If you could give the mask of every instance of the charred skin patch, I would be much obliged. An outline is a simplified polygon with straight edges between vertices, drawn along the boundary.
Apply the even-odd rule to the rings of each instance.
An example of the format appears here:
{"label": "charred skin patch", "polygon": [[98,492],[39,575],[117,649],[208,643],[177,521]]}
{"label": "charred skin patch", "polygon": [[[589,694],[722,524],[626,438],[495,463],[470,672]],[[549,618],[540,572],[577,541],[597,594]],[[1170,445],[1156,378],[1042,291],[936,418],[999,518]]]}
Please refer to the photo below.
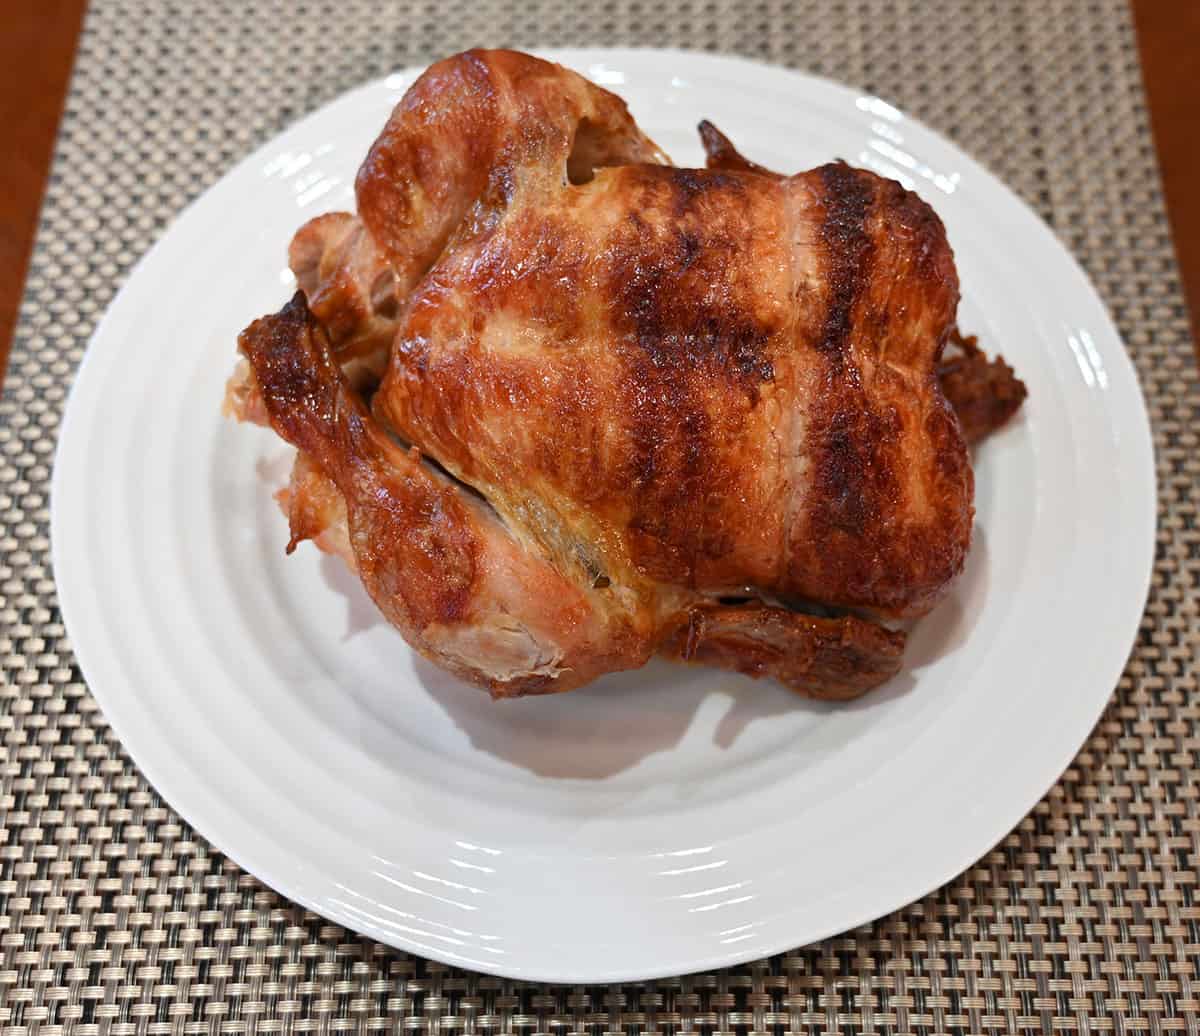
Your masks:
{"label": "charred skin patch", "polygon": [[626,171],[626,179],[639,201],[607,239],[604,294],[615,300],[610,319],[624,374],[621,385],[629,447],[626,469],[632,511],[627,524],[633,561],[648,575],[692,585],[699,566],[729,553],[735,546],[715,503],[710,507],[712,484],[725,464],[723,434],[729,426],[739,427],[775,376],[773,357],[781,328],[778,314],[754,307],[758,296],[748,282],[744,242],[738,238],[737,227],[750,224],[746,191],[738,177],[705,171],[645,168]]}
{"label": "charred skin patch", "polygon": [[[805,513],[789,561],[789,577],[803,593],[822,589],[831,603],[889,614],[920,614],[960,568],[969,542],[971,485],[969,462],[936,386],[936,364],[957,298],[957,285],[942,225],[926,204],[899,185],[838,163],[822,167],[813,174],[825,206],[819,236],[826,293],[825,310],[813,343],[822,362],[821,391],[813,396],[804,450],[812,460]],[[904,268],[909,276],[903,296],[893,297],[889,271]],[[928,335],[912,334],[908,324],[924,310],[930,314]],[[909,496],[914,463],[923,464],[920,497]],[[914,407],[914,389],[924,382],[928,406]]]}
{"label": "charred skin patch", "polygon": [[[769,344],[779,328],[748,307],[744,263],[739,261],[744,244],[738,237],[736,214],[747,209],[745,188],[736,177],[697,170],[643,167],[632,188],[640,192],[642,202],[613,233],[609,247],[608,293],[621,303],[615,314],[616,331],[637,344],[656,369],[683,368],[686,372],[728,378],[753,398],[760,384],[774,377]],[[653,218],[661,213],[670,213],[670,219]]]}
{"label": "charred skin patch", "polygon": [[809,522],[812,533],[822,538],[838,533],[861,539],[879,516],[883,501],[878,498],[882,490],[887,496],[888,471],[882,463],[887,447],[883,424],[871,410],[851,348],[856,306],[869,284],[874,250],[867,224],[873,199],[869,184],[844,164],[830,164],[817,171],[825,198],[824,218],[820,230],[828,295],[825,314],[815,346],[827,365],[824,388],[811,416],[808,438],[814,462],[809,498],[814,500]]}
{"label": "charred skin patch", "polygon": [[873,243],[867,229],[867,220],[873,200],[871,183],[844,163],[834,163],[819,168],[818,174],[824,188],[825,214],[820,233],[825,249],[829,301],[824,323],[816,346],[837,363],[848,349],[853,323],[853,309],[871,275],[874,253]]}
{"label": "charred skin patch", "polygon": [[904,572],[914,565],[915,558],[905,555],[906,542],[890,533],[891,518],[903,509],[901,422],[898,415],[873,410],[865,398],[856,403],[842,400],[817,418],[809,434],[814,456],[807,529],[822,579],[827,579],[845,596],[830,603],[854,606],[865,604],[886,612],[896,606],[905,590],[894,593],[887,588],[896,580],[901,587],[907,583]]}
{"label": "charred skin patch", "polygon": [[896,479],[880,459],[888,454],[896,442],[898,429],[884,418],[872,412],[855,412],[848,408],[834,410],[819,432],[824,448],[815,471],[813,490],[822,496],[821,524],[826,532],[836,530],[856,538],[865,537],[881,518],[886,505],[896,502]]}

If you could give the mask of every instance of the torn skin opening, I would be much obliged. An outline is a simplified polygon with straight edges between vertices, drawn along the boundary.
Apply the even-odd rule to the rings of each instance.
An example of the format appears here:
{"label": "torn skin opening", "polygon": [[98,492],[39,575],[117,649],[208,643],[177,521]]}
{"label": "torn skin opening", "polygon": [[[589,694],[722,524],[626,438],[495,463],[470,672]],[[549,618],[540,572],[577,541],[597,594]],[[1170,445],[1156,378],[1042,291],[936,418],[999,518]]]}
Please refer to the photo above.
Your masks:
{"label": "torn skin opening", "polygon": [[566,182],[577,187],[593,181],[597,169],[630,164],[630,156],[627,150],[628,140],[612,133],[610,129],[596,123],[584,116],[578,122],[565,165]]}
{"label": "torn skin opening", "polygon": [[594,177],[600,154],[600,143],[598,129],[590,120],[583,118],[577,126],[571,149],[566,159],[566,177],[569,184],[578,186],[590,182]]}

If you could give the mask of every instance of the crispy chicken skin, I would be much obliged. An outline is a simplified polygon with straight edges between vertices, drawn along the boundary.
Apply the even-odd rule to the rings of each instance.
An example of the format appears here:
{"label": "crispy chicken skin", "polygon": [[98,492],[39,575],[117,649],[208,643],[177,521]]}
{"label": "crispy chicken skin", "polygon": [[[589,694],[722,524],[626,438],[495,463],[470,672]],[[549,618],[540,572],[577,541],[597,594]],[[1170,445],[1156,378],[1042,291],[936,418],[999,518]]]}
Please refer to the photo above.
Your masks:
{"label": "crispy chicken skin", "polygon": [[[433,65],[404,96],[361,168],[356,184],[359,215],[329,214],[301,227],[288,255],[301,290],[279,314],[256,321],[239,338],[246,364],[231,380],[227,406],[240,418],[268,423],[301,452],[284,500],[295,544],[306,537],[348,559],[383,613],[424,655],[501,696],[563,690],[661,654],[773,678],[814,697],[852,698],[898,670],[905,636],[870,620],[916,617],[930,610],[961,568],[971,539],[973,480],[964,432],[938,381],[943,348],[954,326],[959,284],[941,221],[925,203],[893,182],[839,163],[787,177],[745,161],[713,126],[701,126],[710,169],[677,169],[636,127],[621,100],[563,68],[514,52],[472,51]],[[960,395],[994,424],[1005,406],[989,410],[971,365],[956,367]],[[781,601],[817,604],[803,615]]]}
{"label": "crispy chicken skin", "polygon": [[936,382],[936,361],[957,304],[957,280],[941,226],[925,204],[886,180],[836,164],[780,182],[760,176],[637,165],[600,170],[588,185],[556,187],[537,201],[502,210],[482,232],[443,255],[411,297],[373,407],[401,437],[429,451],[453,474],[474,487],[560,565],[592,566],[623,585],[644,580],[713,594],[748,586],[895,617],[922,614],[961,568],[970,538],[972,474],[961,432]]}
{"label": "crispy chicken skin", "polygon": [[[240,336],[241,348],[255,370],[273,429],[300,449],[302,458],[325,473],[327,484],[310,483],[302,497],[308,503],[333,486],[344,503],[348,538],[358,575],[380,610],[422,653],[463,676],[477,680],[501,694],[516,687],[523,693],[569,688],[610,670],[643,665],[651,650],[620,609],[605,608],[596,590],[571,582],[544,559],[523,548],[491,509],[423,462],[417,450],[399,446],[375,420],[334,361],[328,335],[309,310],[301,292],[280,313],[254,323]],[[297,511],[292,507],[293,540],[312,531],[296,527]]]}

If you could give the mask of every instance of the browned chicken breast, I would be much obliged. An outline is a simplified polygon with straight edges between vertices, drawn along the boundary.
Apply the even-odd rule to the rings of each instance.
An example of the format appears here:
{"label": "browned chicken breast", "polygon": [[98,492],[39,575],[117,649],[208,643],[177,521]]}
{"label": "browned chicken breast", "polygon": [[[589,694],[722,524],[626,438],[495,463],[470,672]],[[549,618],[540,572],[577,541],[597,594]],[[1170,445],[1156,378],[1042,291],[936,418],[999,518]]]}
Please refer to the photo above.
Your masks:
{"label": "browned chicken breast", "polygon": [[[816,697],[851,697],[887,679],[900,665],[905,635],[877,621],[916,617],[931,609],[962,567],[971,538],[973,480],[966,439],[945,384],[976,439],[1008,418],[1025,395],[1019,380],[955,331],[958,279],[942,225],[930,207],[897,184],[839,162],[787,177],[746,162],[713,126],[701,126],[710,168],[678,169],[639,131],[620,99],[560,67],[518,53],[472,51],[433,65],[406,94],[364,162],[357,179],[358,214],[323,215],[298,231],[289,255],[301,291],[277,314],[252,323],[239,340],[245,362],[231,380],[226,407],[240,418],[268,423],[300,451],[290,487],[280,495],[293,527],[289,550],[306,537],[348,560],[381,610],[419,652],[500,696],[560,691],[661,654],[775,678]],[[962,355],[942,358],[951,334]]]}

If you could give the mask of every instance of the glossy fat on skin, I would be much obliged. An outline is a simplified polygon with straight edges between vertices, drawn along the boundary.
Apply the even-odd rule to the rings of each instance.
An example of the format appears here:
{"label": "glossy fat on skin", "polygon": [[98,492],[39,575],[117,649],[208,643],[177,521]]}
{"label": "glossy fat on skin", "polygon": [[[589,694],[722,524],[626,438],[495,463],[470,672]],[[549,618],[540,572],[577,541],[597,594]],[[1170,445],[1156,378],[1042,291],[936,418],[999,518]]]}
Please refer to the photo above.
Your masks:
{"label": "glossy fat on skin", "polygon": [[405,294],[433,263],[474,208],[511,205],[517,193],[536,194],[588,174],[593,167],[644,162],[666,163],[666,155],[639,130],[622,99],[563,67],[516,52],[471,50],[431,65],[404,95],[359,170],[355,185],[359,216],[397,275],[399,293]]}
{"label": "glossy fat on skin", "polygon": [[936,364],[957,303],[957,279],[940,220],[916,196],[870,173],[835,164],[794,177],[642,166],[601,169],[590,182],[524,194],[444,255],[412,295],[374,408],[389,424],[487,497],[512,525],[564,563],[574,553],[615,580],[664,583],[711,594],[746,586],[895,617],[926,612],[963,564],[972,520],[972,476],[962,436],[937,383]]}

